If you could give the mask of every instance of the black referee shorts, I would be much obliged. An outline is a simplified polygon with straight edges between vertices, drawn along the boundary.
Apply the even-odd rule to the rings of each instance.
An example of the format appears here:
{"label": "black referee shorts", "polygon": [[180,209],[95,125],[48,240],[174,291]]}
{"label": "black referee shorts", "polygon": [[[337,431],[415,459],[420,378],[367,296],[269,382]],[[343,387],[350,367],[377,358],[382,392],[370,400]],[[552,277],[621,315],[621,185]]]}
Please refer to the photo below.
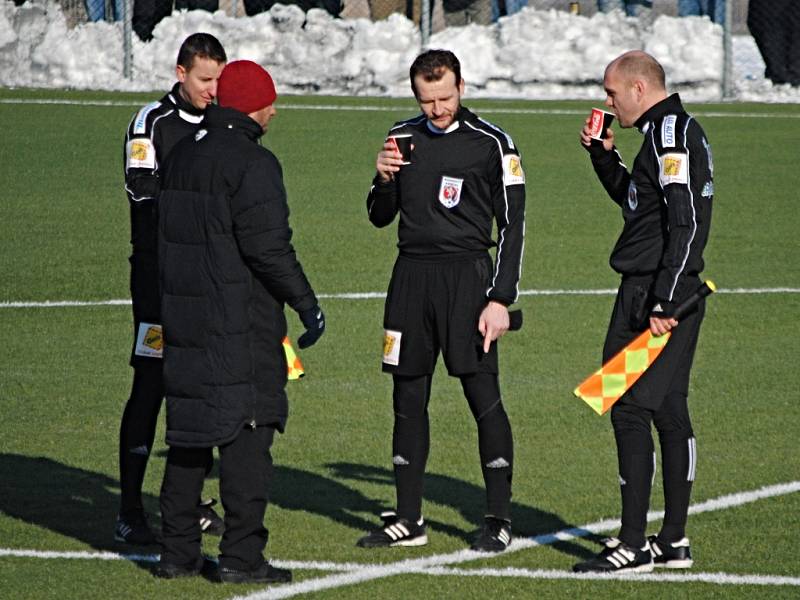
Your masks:
{"label": "black referee shorts", "polygon": [[457,376],[481,372],[498,373],[497,344],[493,342],[488,353],[483,353],[483,339],[478,330],[478,319],[487,302],[486,291],[491,285],[492,261],[488,253],[460,255],[450,260],[430,260],[399,256],[395,264],[387,296],[384,317],[384,339],[383,372],[407,376],[433,374],[439,351],[443,354],[445,365],[450,375]]}
{"label": "black referee shorts", "polygon": [[[705,310],[705,300],[701,300],[696,307],[681,319],[678,326],[672,330],[669,341],[656,360],[627,392],[620,398],[620,402],[629,403],[652,410],[658,410],[667,394],[677,393],[688,396],[689,377],[700,328]],[[651,276],[624,277],[618,291],[603,351],[603,364],[649,326],[649,312],[652,306],[651,290],[653,281]],[[676,298],[682,300],[695,291],[701,284],[700,278],[687,277],[683,284],[683,289],[676,290]]]}

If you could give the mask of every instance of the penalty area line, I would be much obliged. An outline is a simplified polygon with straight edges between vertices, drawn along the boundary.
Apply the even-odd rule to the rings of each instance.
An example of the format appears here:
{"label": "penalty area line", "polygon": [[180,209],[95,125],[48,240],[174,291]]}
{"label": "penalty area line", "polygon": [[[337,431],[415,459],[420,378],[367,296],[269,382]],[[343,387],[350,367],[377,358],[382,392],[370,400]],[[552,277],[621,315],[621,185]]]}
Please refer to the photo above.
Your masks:
{"label": "penalty area line", "polygon": [[[109,299],[107,300],[55,300],[33,301],[8,301],[0,302],[0,309],[7,308],[60,308],[106,306],[131,306],[131,299]],[[519,296],[584,296],[613,295],[617,293],[617,288],[602,288],[598,289],[531,289],[519,291]],[[790,287],[765,287],[763,288],[722,288],[717,290],[716,294],[751,295],[784,294],[800,294],[800,288]],[[386,298],[386,292],[343,292],[339,293],[323,293],[317,295],[321,299],[344,300],[363,300],[382,299]]]}

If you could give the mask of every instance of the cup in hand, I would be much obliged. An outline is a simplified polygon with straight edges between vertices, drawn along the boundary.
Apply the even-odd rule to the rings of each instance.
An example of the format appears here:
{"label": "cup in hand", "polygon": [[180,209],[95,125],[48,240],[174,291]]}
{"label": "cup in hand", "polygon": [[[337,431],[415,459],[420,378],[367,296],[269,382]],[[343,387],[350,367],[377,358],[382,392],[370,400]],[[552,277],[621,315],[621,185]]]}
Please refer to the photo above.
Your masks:
{"label": "cup in hand", "polygon": [[601,140],[605,139],[607,136],[606,130],[611,126],[615,115],[597,108],[592,108],[590,124],[590,137],[594,139]]}
{"label": "cup in hand", "polygon": [[412,134],[398,134],[387,137],[387,141],[389,141],[394,145],[398,152],[402,155],[403,165],[407,165],[411,164],[412,142]]}

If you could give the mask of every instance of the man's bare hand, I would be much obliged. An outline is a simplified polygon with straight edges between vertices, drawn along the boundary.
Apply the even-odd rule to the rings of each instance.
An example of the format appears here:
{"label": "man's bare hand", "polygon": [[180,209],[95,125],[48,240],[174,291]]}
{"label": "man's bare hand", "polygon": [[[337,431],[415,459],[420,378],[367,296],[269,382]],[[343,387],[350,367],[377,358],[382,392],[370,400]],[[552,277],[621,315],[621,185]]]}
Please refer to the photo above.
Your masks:
{"label": "man's bare hand", "polygon": [[376,165],[376,169],[382,181],[387,182],[393,179],[395,173],[399,171],[403,163],[402,156],[395,144],[390,141],[386,141],[381,152],[377,156]]}
{"label": "man's bare hand", "polygon": [[478,330],[484,337],[484,342],[483,347],[484,353],[488,353],[492,342],[505,334],[509,327],[509,316],[507,306],[495,301],[490,301],[483,310],[479,318]]}
{"label": "man's bare hand", "polygon": [[[590,137],[590,130],[591,116],[586,118],[584,126],[580,134],[580,140],[583,145],[587,147],[591,145],[593,138]],[[615,137],[613,129],[609,128],[606,131],[607,137],[602,140],[603,147],[607,151],[613,150]]]}
{"label": "man's bare hand", "polygon": [[650,317],[650,330],[653,335],[657,337],[666,333],[678,325],[678,321],[673,318],[666,318]]}

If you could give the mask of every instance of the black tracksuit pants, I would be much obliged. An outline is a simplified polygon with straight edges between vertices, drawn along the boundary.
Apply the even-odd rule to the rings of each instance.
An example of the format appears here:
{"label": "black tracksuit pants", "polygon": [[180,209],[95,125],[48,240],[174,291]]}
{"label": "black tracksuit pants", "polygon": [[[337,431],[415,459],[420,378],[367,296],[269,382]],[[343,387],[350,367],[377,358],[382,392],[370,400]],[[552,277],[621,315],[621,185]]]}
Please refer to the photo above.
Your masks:
{"label": "black tracksuit pants", "polygon": [[[260,426],[254,429],[245,426],[233,441],[219,448],[220,494],[225,513],[225,530],[220,543],[219,563],[221,567],[248,571],[258,568],[263,561],[263,552],[269,535],[263,524],[273,467],[270,451],[275,431],[274,427]],[[169,450],[160,499],[162,518],[162,562],[190,568],[198,568],[202,565],[200,524],[197,512],[197,499],[201,491],[206,470],[208,448],[183,448],[171,446]]]}

